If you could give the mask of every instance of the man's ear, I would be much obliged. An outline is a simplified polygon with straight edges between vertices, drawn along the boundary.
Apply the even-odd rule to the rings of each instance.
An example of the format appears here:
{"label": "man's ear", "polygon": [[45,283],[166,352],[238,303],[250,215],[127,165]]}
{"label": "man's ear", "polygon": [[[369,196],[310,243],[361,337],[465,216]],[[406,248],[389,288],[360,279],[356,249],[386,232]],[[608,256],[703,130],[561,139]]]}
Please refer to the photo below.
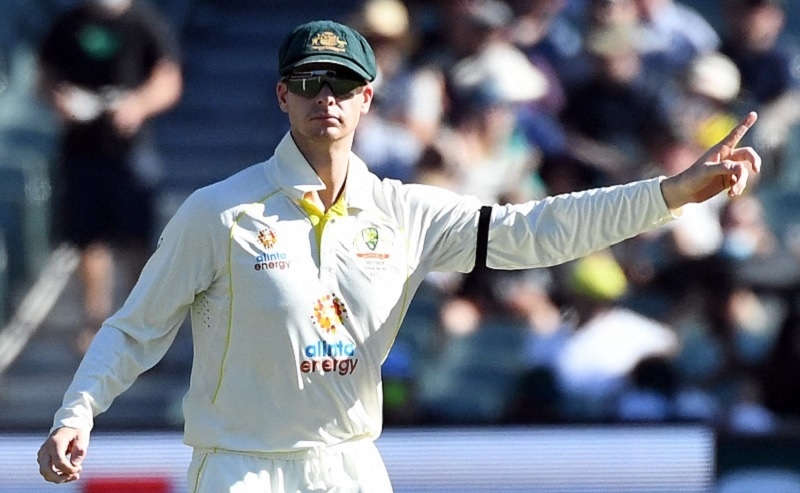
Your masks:
{"label": "man's ear", "polygon": [[287,101],[288,89],[286,85],[283,81],[279,81],[276,86],[276,94],[279,106],[281,110],[285,113],[287,112]]}
{"label": "man's ear", "polygon": [[364,100],[361,106],[361,115],[368,113],[374,96],[374,90],[372,84],[367,84],[364,88],[362,93]]}

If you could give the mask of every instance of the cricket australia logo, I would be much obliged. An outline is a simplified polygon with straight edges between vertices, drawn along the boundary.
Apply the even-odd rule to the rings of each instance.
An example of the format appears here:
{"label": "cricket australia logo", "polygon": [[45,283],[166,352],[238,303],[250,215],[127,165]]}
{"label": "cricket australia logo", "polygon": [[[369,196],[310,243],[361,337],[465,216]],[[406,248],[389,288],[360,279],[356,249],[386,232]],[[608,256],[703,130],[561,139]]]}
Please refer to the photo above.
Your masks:
{"label": "cricket australia logo", "polygon": [[338,328],[342,326],[347,315],[347,310],[345,304],[339,297],[334,294],[328,294],[315,301],[311,319],[315,326],[323,330],[324,332],[334,334]]}
{"label": "cricket australia logo", "polygon": [[319,51],[328,51],[343,52],[346,50],[347,42],[341,40],[337,34],[329,31],[325,31],[314,36],[311,40],[311,49]]}
{"label": "cricket australia logo", "polygon": [[362,230],[361,233],[361,237],[365,243],[369,250],[374,251],[378,245],[379,239],[379,233],[376,227],[370,227]]}
{"label": "cricket australia logo", "polygon": [[384,261],[390,257],[386,248],[391,245],[391,234],[388,242],[385,235],[382,239],[379,228],[374,226],[370,226],[363,229],[355,235],[353,242],[356,257],[363,260],[376,260]]}

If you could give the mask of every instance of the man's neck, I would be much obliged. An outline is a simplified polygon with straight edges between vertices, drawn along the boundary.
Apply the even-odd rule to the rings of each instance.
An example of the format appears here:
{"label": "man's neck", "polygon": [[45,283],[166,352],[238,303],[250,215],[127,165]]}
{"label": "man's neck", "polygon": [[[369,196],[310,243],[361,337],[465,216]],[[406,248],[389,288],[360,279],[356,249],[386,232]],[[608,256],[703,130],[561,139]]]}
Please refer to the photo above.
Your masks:
{"label": "man's neck", "polygon": [[306,139],[295,139],[295,143],[302,154],[326,186],[326,190],[320,190],[317,194],[324,210],[327,211],[341,194],[347,175],[351,147],[351,143],[341,140],[332,142],[328,141],[323,142]]}

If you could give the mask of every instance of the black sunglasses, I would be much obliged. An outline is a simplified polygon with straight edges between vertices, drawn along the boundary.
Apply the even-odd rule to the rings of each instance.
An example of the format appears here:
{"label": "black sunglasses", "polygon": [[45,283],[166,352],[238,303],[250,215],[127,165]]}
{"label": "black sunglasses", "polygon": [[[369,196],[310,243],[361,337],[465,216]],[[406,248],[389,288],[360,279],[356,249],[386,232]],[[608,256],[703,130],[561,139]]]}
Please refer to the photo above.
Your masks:
{"label": "black sunglasses", "polygon": [[289,91],[306,98],[311,98],[316,97],[326,83],[329,86],[333,95],[338,98],[345,96],[349,94],[359,87],[364,86],[367,82],[361,79],[343,76],[334,71],[328,70],[317,70],[306,72],[295,72],[288,76],[283,78]]}

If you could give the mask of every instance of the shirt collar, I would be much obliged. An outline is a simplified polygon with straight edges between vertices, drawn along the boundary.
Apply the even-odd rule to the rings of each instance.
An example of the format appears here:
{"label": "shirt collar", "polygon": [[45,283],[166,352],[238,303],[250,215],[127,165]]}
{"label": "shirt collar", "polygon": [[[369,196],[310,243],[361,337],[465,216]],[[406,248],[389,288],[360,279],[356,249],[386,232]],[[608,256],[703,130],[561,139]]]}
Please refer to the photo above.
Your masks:
{"label": "shirt collar", "polygon": [[[299,150],[288,131],[276,148],[271,171],[272,176],[279,186],[293,198],[297,200],[301,199],[306,192],[324,190],[325,185]],[[347,178],[344,193],[348,208],[366,209],[372,204],[371,193],[372,187],[368,181],[371,175],[366,165],[358,156],[351,152],[349,162]]]}

